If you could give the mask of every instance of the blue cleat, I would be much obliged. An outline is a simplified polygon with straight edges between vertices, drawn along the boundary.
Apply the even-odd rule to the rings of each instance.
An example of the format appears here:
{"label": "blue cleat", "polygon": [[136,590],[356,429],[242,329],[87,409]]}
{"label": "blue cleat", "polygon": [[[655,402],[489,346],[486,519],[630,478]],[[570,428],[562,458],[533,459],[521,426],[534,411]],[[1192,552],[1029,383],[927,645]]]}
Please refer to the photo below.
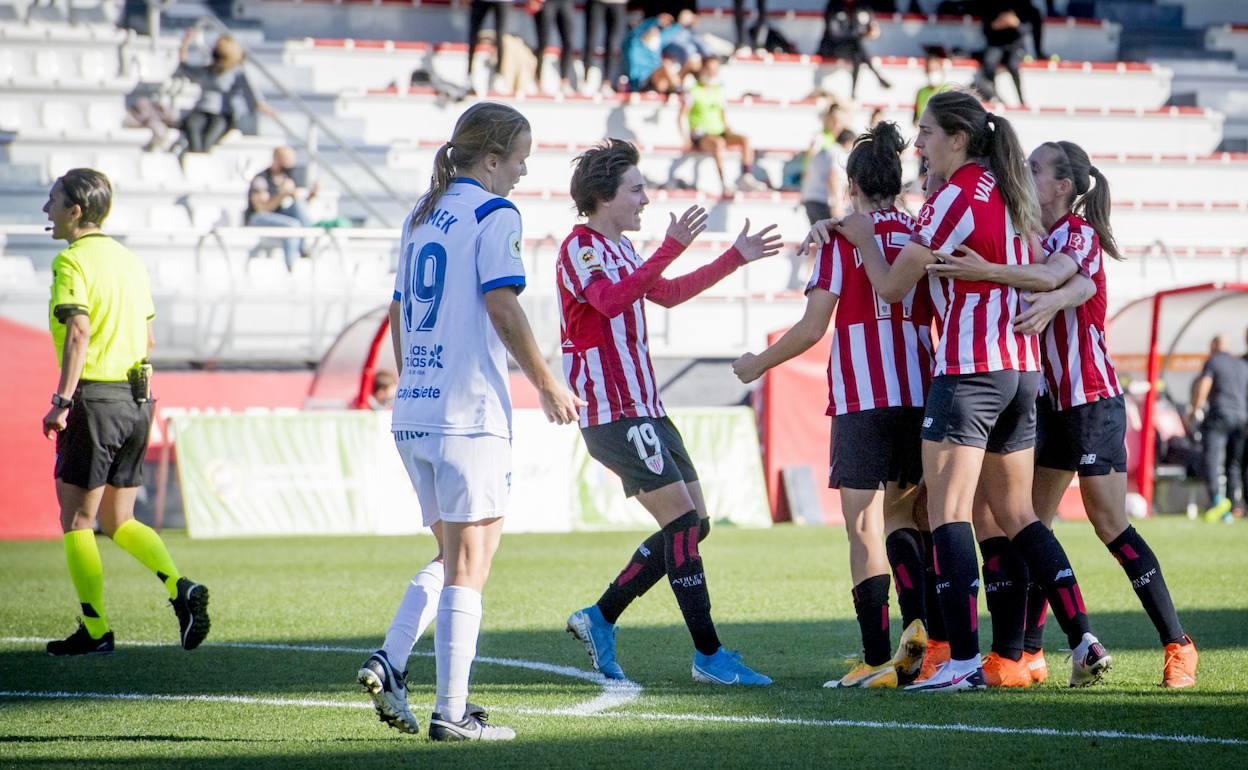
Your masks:
{"label": "blue cleat", "polygon": [[596,604],[572,613],[567,622],[567,631],[585,646],[594,667],[606,678],[616,680],[623,680],[627,678],[616,660],[615,649],[615,638],[616,626],[607,622]]}
{"label": "blue cleat", "polygon": [[717,652],[709,656],[695,651],[692,667],[692,676],[694,681],[713,684],[732,685],[748,685],[763,686],[773,683],[770,677],[756,672],[741,662],[739,653],[721,648]]}

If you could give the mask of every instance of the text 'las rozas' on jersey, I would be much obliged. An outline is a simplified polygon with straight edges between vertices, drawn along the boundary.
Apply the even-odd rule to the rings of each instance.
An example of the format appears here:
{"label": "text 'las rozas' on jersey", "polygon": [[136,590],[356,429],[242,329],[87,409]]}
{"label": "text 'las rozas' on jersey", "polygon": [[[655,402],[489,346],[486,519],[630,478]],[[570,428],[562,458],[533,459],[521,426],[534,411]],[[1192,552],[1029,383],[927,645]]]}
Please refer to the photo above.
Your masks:
{"label": "text 'las rozas' on jersey", "polygon": [[493,290],[521,291],[526,284],[521,252],[522,230],[520,215],[512,203],[489,192],[473,180],[460,177],[453,181],[424,222],[405,221],[393,297],[399,305],[401,369],[393,414],[393,431],[469,435],[482,433],[511,438],[511,408],[506,351],[485,309],[485,294]]}

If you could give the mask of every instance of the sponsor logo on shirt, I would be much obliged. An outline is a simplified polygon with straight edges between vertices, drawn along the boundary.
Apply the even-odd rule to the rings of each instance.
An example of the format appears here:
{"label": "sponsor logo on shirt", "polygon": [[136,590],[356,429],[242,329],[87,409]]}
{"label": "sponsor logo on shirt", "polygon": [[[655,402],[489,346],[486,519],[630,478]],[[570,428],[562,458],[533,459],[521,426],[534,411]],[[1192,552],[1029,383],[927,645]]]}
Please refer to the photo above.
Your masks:
{"label": "sponsor logo on shirt", "polygon": [[935,213],[934,208],[931,204],[925,203],[920,209],[918,217],[919,227],[924,228],[930,225]]}
{"label": "sponsor logo on shirt", "polygon": [[1067,243],[1068,247],[1075,251],[1083,251],[1089,247],[1082,233],[1073,232],[1069,234]]}
{"label": "sponsor logo on shirt", "polygon": [[517,231],[510,234],[508,241],[510,253],[512,259],[518,262],[522,260],[521,253],[521,242],[520,235]]}
{"label": "sponsor logo on shirt", "polygon": [[445,351],[444,345],[436,344],[431,346],[421,345],[412,345],[409,349],[405,364],[408,369],[423,369],[432,368],[443,369],[442,356]]}
{"label": "sponsor logo on shirt", "polygon": [[441,395],[440,389],[436,387],[419,387],[401,388],[397,390],[396,397],[397,400],[439,399]]}

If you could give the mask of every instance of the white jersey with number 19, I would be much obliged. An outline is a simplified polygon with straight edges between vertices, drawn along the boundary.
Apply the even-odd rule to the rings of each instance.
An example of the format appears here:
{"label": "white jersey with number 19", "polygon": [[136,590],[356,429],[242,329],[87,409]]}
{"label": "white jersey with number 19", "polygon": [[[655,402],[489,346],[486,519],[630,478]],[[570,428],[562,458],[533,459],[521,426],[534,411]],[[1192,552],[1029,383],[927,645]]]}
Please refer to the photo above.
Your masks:
{"label": "white jersey with number 19", "polygon": [[399,384],[394,406],[392,430],[460,435],[487,434],[511,438],[511,408],[506,351],[486,311],[484,294],[504,286],[524,290],[525,276],[521,254],[522,232],[519,212],[508,199],[491,194],[475,181],[461,177],[453,181],[424,222],[412,226],[410,213],[404,225],[393,299],[401,304],[400,319],[401,354]]}

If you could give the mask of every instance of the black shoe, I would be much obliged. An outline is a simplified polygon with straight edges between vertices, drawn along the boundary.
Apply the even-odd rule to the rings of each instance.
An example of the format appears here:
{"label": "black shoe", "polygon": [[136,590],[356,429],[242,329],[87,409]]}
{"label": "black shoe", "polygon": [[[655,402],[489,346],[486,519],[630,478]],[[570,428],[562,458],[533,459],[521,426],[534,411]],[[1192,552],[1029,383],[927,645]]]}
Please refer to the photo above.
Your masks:
{"label": "black shoe", "polygon": [[511,728],[487,723],[488,714],[482,707],[469,703],[466,708],[464,716],[459,722],[450,722],[435,711],[431,716],[429,728],[429,739],[437,741],[506,741],[515,739],[515,732]]}
{"label": "black shoe", "polygon": [[50,641],[46,646],[46,653],[51,656],[67,656],[111,654],[114,650],[114,635],[112,631],[108,631],[101,637],[97,639],[91,637],[84,624],[80,621],[77,630],[66,639]]}
{"label": "black shoe", "polygon": [[180,577],[177,583],[177,597],[169,601],[177,616],[180,628],[180,639],[182,647],[188,651],[196,648],[204,641],[210,629],[210,621],[207,610],[209,594],[206,586],[196,583],[185,577]]}

